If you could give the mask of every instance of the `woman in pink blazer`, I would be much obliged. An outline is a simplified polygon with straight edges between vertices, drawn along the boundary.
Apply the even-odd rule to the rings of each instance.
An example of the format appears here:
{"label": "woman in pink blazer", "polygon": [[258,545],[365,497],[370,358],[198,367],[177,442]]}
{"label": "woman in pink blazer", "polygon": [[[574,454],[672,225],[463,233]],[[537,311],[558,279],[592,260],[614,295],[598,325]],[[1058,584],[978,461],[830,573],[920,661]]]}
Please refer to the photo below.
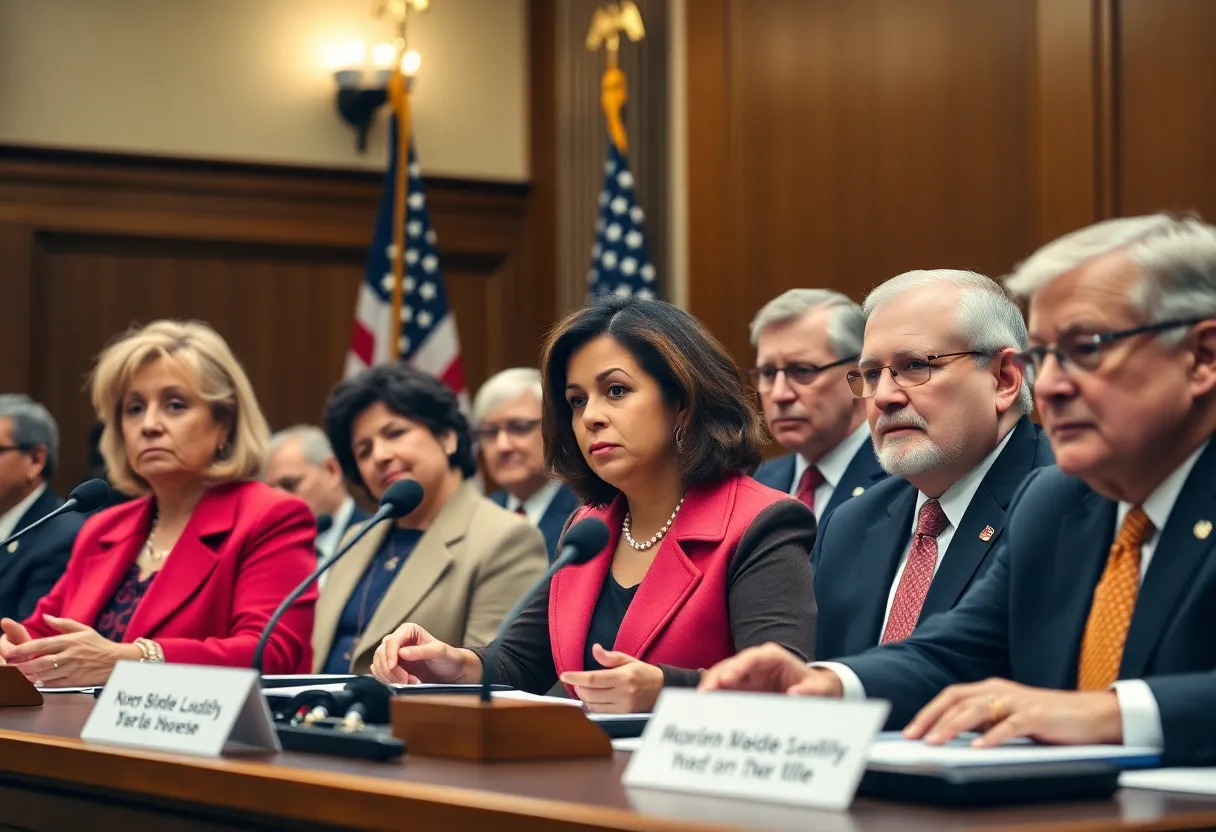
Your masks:
{"label": "woman in pink blazer", "polygon": [[[495,669],[497,681],[541,694],[559,680],[591,710],[610,712],[650,711],[664,686],[696,686],[702,670],[746,647],[774,641],[809,660],[813,649],[816,612],[809,557],[816,535],[815,517],[805,505],[748,477],[761,460],[762,427],[753,396],[727,352],[694,317],[664,302],[614,296],[597,300],[567,318],[551,334],[545,349],[543,423],[547,467],[585,501],[570,522],[594,515],[608,523],[608,545],[588,562],[561,570],[524,610],[502,640]],[[479,680],[486,649],[458,649],[437,641],[416,624],[405,624],[380,644],[372,672],[384,682],[467,682]]]}
{"label": "woman in pink blazer", "polygon": [[[103,684],[118,660],[135,660],[249,667],[261,630],[276,607],[315,567],[315,522],[305,503],[255,481],[264,464],[270,433],[244,372],[221,337],[203,324],[162,321],[126,334],[102,354],[92,382],[93,403],[104,426],[101,447],[112,483],[126,493],[145,495],[91,516],[78,535],[67,571],[26,621],[1,620],[0,662],[14,665],[39,685],[67,686]],[[311,588],[287,611],[267,646],[263,666],[268,673],[307,673],[311,665],[310,643],[316,590]]]}

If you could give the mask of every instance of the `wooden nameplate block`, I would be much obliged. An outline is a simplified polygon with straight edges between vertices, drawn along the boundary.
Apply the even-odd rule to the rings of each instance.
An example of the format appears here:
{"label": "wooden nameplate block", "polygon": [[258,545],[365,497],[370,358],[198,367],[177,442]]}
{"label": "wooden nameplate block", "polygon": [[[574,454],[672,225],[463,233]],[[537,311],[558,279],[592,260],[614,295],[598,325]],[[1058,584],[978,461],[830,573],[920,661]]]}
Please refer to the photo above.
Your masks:
{"label": "wooden nameplate block", "polygon": [[18,668],[0,664],[0,707],[40,707],[44,704],[43,695],[22,673]]}
{"label": "wooden nameplate block", "polygon": [[612,756],[611,741],[607,734],[584,715],[581,708],[560,704],[498,698],[484,704],[477,695],[423,695],[396,696],[389,702],[393,734],[404,741],[410,754],[482,761],[507,761],[604,757]]}

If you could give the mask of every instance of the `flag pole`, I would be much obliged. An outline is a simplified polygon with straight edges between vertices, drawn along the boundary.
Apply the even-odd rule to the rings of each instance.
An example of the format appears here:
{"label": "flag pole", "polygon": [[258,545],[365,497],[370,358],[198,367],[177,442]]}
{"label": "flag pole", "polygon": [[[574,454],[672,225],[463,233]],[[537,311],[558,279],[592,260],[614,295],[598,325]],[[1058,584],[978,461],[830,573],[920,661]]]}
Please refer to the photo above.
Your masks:
{"label": "flag pole", "polygon": [[620,38],[622,33],[636,43],[646,35],[640,13],[635,3],[626,0],[618,5],[613,3],[597,9],[593,16],[586,42],[588,50],[595,51],[602,47],[606,50],[607,66],[602,78],[601,105],[606,117],[610,140],[622,155],[628,153],[628,142],[622,119],[622,110],[628,99],[625,73],[619,67]]}
{"label": "flag pole", "polygon": [[403,63],[406,50],[406,29],[409,3],[405,3],[401,10],[395,63],[389,83],[389,95],[397,121],[397,134],[393,216],[392,280],[392,299],[388,331],[386,359],[391,362],[399,359],[404,291],[405,228],[408,220],[407,181],[411,126],[410,121],[408,79],[404,76]]}

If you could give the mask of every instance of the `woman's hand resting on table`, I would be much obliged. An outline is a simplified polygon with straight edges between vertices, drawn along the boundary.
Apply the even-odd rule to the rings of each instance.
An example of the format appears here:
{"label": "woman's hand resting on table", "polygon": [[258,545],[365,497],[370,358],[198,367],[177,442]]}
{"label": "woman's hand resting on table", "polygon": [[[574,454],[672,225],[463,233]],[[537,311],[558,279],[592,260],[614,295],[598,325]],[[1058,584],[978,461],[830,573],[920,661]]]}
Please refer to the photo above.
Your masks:
{"label": "woman's hand resting on table", "polygon": [[417,624],[406,623],[384,638],[374,653],[371,671],[374,677],[383,684],[456,683],[477,681],[466,677],[473,675],[470,660],[479,665],[471,651],[455,648],[436,639]]}
{"label": "woman's hand resting on table", "polygon": [[19,668],[26,678],[37,685],[72,686],[104,684],[116,663],[124,659],[139,659],[143,653],[134,645],[117,643],[104,638],[92,628],[73,620],[46,615],[44,621],[60,635],[33,639],[22,624],[11,619],[0,620],[4,636],[0,641],[0,661]]}

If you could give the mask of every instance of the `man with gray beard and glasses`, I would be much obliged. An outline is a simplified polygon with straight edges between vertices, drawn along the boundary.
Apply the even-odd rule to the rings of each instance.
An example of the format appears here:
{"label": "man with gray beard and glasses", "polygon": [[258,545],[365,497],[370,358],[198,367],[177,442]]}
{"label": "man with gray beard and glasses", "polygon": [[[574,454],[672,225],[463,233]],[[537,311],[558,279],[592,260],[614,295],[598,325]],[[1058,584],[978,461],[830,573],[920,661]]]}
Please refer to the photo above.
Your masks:
{"label": "man with gray beard and glasses", "polygon": [[816,651],[818,661],[857,653],[874,646],[902,640],[931,615],[950,609],[988,567],[1005,523],[1006,511],[1019,485],[1033,469],[1054,464],[1049,441],[1028,417],[1034,401],[1014,356],[1027,348],[1027,330],[1020,311],[995,282],[971,271],[909,271],[875,288],[864,301],[865,335],[858,366],[846,376],[854,396],[865,401],[872,440],[881,465],[892,476],[842,505],[821,523],[812,560],[816,564],[815,589],[819,610]]}

